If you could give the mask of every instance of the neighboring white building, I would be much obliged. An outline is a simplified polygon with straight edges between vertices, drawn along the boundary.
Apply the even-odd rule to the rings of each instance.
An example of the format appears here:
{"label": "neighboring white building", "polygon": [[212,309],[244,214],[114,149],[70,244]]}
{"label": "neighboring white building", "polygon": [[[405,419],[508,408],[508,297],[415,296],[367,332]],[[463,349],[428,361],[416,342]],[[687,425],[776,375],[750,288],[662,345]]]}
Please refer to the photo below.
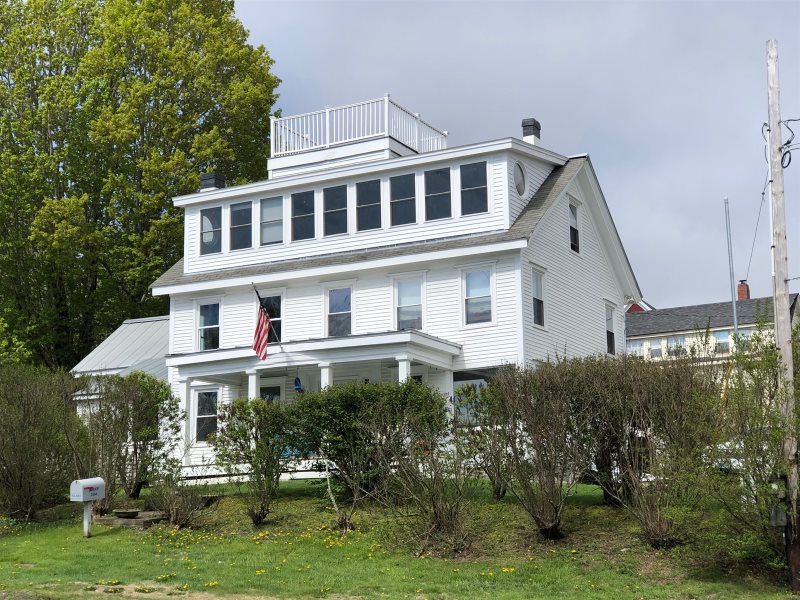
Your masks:
{"label": "neighboring white building", "polygon": [[[446,135],[387,98],[273,121],[269,180],[226,188],[220,175],[204,174],[202,191],[173,199],[185,212],[184,258],[152,284],[153,294],[170,296],[168,378],[186,411],[187,467],[209,458],[206,436],[215,429],[219,404],[243,395],[292,401],[297,380],[305,391],[347,381],[396,381],[415,376],[450,395],[459,384],[482,379],[503,363],[531,364],[549,357],[624,351],[625,308],[642,297],[588,156],[564,157],[540,146],[538,122],[526,118],[523,140],[508,138],[447,149]],[[261,362],[251,348],[257,313],[254,285],[264,299],[281,342],[271,342],[267,359]]]}

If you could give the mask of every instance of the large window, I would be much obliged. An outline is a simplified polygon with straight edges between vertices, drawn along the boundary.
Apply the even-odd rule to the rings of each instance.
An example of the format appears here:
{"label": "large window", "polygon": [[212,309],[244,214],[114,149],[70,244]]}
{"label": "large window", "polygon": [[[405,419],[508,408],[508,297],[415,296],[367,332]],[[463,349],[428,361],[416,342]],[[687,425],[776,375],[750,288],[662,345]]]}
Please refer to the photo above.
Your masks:
{"label": "large window", "polygon": [[464,273],[464,297],[465,319],[466,324],[473,324],[491,322],[492,316],[491,273],[490,269],[482,269],[480,270],[468,271]]}
{"label": "large window", "polygon": [[199,304],[198,333],[198,350],[209,350],[218,349],[220,336],[219,303]]}
{"label": "large window", "polygon": [[332,187],[323,189],[323,223],[324,235],[327,236],[346,233],[348,228],[347,217],[347,185]]}
{"label": "large window", "polygon": [[533,307],[533,318],[535,325],[544,326],[544,304],[543,281],[543,274],[536,269],[533,269],[532,274]]}
{"label": "large window", "polygon": [[246,202],[231,205],[230,210],[230,249],[234,250],[248,248],[252,247],[252,202]]}
{"label": "large window", "polygon": [[391,226],[416,223],[415,174],[408,174],[390,178],[390,198]]}
{"label": "large window", "polygon": [[268,336],[268,342],[281,341],[282,327],[282,319],[281,302],[282,298],[279,294],[274,296],[262,296],[261,301],[261,306],[266,311],[270,318],[270,332]]}
{"label": "large window", "polygon": [[643,357],[643,340],[629,340],[626,344],[626,351],[628,355],[634,356]]}
{"label": "large window", "polygon": [[296,241],[315,238],[314,212],[314,191],[308,191],[292,194],[292,240]]}
{"label": "large window", "polygon": [[614,309],[610,306],[606,306],[606,331],[607,353],[612,355],[616,353],[615,335],[614,318]]}
{"label": "large window", "polygon": [[218,391],[199,391],[197,395],[196,432],[196,442],[206,442],[211,434],[217,433],[217,411]]}
{"label": "large window", "polygon": [[351,334],[352,309],[352,288],[348,287],[334,288],[328,290],[327,299],[328,315],[327,313],[328,336],[332,337],[347,336]]}
{"label": "large window", "polygon": [[395,286],[396,290],[397,318],[397,330],[411,329],[422,330],[422,277],[414,277],[396,280]]}
{"label": "large window", "polygon": [[280,402],[281,398],[281,385],[266,385],[260,387],[259,394],[260,398],[264,400],[268,403],[276,402]]}
{"label": "large window", "polygon": [[461,183],[461,214],[465,215],[488,212],[487,182],[487,175],[486,162],[480,162],[460,166]]}
{"label": "large window", "polygon": [[685,337],[682,335],[677,335],[673,336],[668,336],[667,341],[667,351],[669,356],[681,356],[686,354],[685,343]]}
{"label": "large window", "polygon": [[275,244],[283,241],[283,197],[274,197],[261,200],[260,211],[261,245]]}
{"label": "large window", "polygon": [[662,340],[659,338],[649,340],[649,352],[650,358],[656,359],[662,357]]}
{"label": "large window", "polygon": [[381,184],[380,180],[371,180],[373,181],[360,182],[356,184],[356,203],[357,231],[362,231],[381,228]]}
{"label": "large window", "polygon": [[444,168],[425,172],[425,216],[427,221],[451,217],[451,199],[450,168]]}
{"label": "large window", "polygon": [[221,207],[200,210],[201,228],[201,239],[200,254],[202,255],[221,252]]}
{"label": "large window", "polygon": [[573,251],[578,252],[580,251],[580,242],[578,214],[578,207],[570,203],[569,209],[570,223],[570,246]]}

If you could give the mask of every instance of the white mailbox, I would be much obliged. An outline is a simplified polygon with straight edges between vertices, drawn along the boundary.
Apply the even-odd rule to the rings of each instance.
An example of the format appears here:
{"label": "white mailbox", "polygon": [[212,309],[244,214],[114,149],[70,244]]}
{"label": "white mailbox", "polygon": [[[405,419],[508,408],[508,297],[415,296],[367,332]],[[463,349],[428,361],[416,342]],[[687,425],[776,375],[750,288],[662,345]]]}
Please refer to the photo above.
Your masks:
{"label": "white mailbox", "polygon": [[99,477],[72,481],[70,488],[70,501],[83,502],[84,507],[83,514],[84,537],[91,537],[90,531],[92,502],[98,500],[105,498],[105,481]]}
{"label": "white mailbox", "polygon": [[99,477],[84,479],[73,481],[70,486],[70,500],[78,502],[89,502],[105,498],[105,481]]}

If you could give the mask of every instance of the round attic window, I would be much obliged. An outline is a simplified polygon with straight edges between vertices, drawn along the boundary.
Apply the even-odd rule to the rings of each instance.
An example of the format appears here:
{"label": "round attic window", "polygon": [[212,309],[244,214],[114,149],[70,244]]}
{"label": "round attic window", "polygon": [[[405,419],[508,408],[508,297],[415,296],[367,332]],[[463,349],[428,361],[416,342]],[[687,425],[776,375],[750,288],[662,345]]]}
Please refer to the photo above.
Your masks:
{"label": "round attic window", "polygon": [[521,196],[525,193],[526,185],[525,174],[523,166],[518,162],[516,162],[514,170],[514,181],[515,187],[519,195]]}

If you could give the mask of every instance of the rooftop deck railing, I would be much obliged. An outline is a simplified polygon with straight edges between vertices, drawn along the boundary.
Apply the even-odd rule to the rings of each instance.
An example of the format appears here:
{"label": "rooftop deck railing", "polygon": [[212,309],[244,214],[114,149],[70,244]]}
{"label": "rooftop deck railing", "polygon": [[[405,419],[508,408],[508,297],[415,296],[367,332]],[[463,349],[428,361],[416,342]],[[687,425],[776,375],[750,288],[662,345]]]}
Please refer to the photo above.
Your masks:
{"label": "rooftop deck railing", "polygon": [[419,153],[446,148],[447,132],[436,129],[422,119],[418,113],[412,113],[386,96],[378,99],[293,116],[271,119],[271,156],[276,157],[304,152],[381,137],[391,137]]}

